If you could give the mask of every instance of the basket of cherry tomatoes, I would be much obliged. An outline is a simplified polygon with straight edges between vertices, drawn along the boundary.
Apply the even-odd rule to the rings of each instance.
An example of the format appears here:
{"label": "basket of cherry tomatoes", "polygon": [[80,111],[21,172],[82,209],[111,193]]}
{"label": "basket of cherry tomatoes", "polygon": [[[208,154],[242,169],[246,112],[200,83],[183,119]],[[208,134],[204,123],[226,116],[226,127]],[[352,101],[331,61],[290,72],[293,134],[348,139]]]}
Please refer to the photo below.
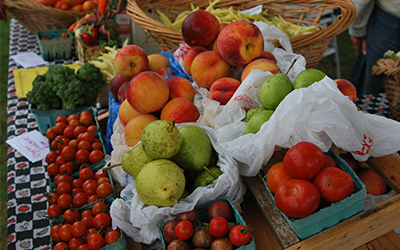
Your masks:
{"label": "basket of cherry tomatoes", "polygon": [[167,221],[159,228],[163,249],[167,250],[178,249],[223,249],[228,250],[232,249],[249,250],[256,249],[254,240],[252,236],[252,228],[248,227],[239,212],[234,206],[228,196],[223,196],[215,200],[210,201],[190,211],[179,213],[175,219]]}

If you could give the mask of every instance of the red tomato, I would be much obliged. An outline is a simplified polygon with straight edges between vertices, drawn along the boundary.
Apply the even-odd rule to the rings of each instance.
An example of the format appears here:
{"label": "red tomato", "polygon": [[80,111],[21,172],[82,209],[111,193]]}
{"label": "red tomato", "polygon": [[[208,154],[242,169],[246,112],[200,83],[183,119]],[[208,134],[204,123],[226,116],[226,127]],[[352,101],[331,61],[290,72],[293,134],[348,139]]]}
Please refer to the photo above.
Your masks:
{"label": "red tomato", "polygon": [[275,193],[277,188],[282,184],[293,178],[287,173],[287,172],[284,166],[283,162],[279,162],[275,164],[270,168],[268,170],[266,178],[266,182],[268,187],[273,194]]}
{"label": "red tomato", "polygon": [[324,166],[324,153],[319,147],[312,143],[303,141],[299,142],[288,150],[283,159],[283,163],[287,172],[292,178],[301,179],[311,180]]}
{"label": "red tomato", "polygon": [[77,248],[81,245],[86,243],[85,242],[83,238],[81,237],[77,237],[73,236],[69,241],[68,244],[69,249],[79,249]]}
{"label": "red tomato", "polygon": [[50,151],[50,152],[46,154],[45,160],[47,164],[49,164],[54,163],[59,155],[59,152],[55,151]]}
{"label": "red tomato", "polygon": [[234,227],[233,227],[230,232],[229,235],[229,239],[234,246],[239,247],[245,245],[250,241],[251,237],[251,229],[243,225],[238,225]]}
{"label": "red tomato", "polygon": [[72,224],[71,231],[72,235],[76,237],[81,237],[85,235],[87,231],[87,226],[84,222],[80,221],[76,221]]}
{"label": "red tomato", "polygon": [[67,117],[67,121],[69,122],[74,119],[75,119],[79,120],[79,116],[76,114],[72,114]]}
{"label": "red tomato", "polygon": [[57,202],[57,198],[58,200],[59,194],[56,192],[50,192],[47,196],[47,201],[49,205],[56,204]]}
{"label": "red tomato", "polygon": [[90,249],[98,249],[104,246],[105,244],[104,238],[99,234],[98,233],[94,233],[90,235],[87,240],[87,245],[88,245]]}
{"label": "red tomato", "polygon": [[78,178],[76,179],[74,179],[71,184],[73,188],[82,188],[83,182],[83,180]]}
{"label": "red tomato", "polygon": [[188,220],[195,224],[199,219],[195,210],[196,209],[192,209],[192,210],[180,213],[178,215],[176,219],[177,221],[184,220]]}
{"label": "red tomato", "polygon": [[70,163],[64,163],[66,164],[62,164],[59,168],[60,173],[68,175],[70,175],[74,173],[74,168],[72,164]]}
{"label": "red tomato", "polygon": [[97,215],[97,214],[105,212],[105,210],[107,206],[104,202],[100,201],[96,203],[95,203],[92,208],[93,215]]}
{"label": "red tomato", "polygon": [[83,244],[81,245],[76,249],[79,250],[90,250],[90,249],[87,244]]}
{"label": "red tomato", "polygon": [[83,239],[87,242],[90,235],[95,234],[93,233],[98,233],[98,230],[96,228],[92,227],[91,229],[90,227],[87,231],[87,232],[83,237]]}
{"label": "red tomato", "polygon": [[82,115],[80,116],[80,120],[79,120],[82,125],[86,127],[87,127],[93,124],[93,119],[91,115],[90,114],[88,115]]}
{"label": "red tomato", "polygon": [[87,216],[92,216],[93,218],[94,215],[92,211],[93,210],[84,210],[81,214],[81,218],[83,218]]}
{"label": "red tomato", "polygon": [[53,141],[57,135],[57,134],[52,126],[51,128],[47,129],[45,136],[47,137],[49,141]]}
{"label": "red tomato", "polygon": [[[79,114],[79,117],[86,116],[88,115],[91,116],[91,113],[87,110],[83,111]],[[82,1],[81,3],[83,3]]]}
{"label": "red tomato", "polygon": [[319,206],[321,197],[318,188],[308,180],[300,179],[292,179],[287,182],[279,186],[275,194],[275,201],[278,208],[286,215],[291,218],[296,219],[304,218],[310,215],[316,211]]}
{"label": "red tomato", "polygon": [[66,222],[67,223],[71,224],[75,221],[80,219],[80,214],[78,210],[72,207],[72,208],[67,209],[63,214],[63,217]]}
{"label": "red tomato", "polygon": [[215,217],[223,217],[228,221],[232,221],[233,217],[233,210],[229,203],[225,201],[216,201],[209,206],[208,211],[208,219],[210,220]]}
{"label": "red tomato", "polygon": [[53,126],[55,132],[57,133],[55,134],[62,135],[64,131],[67,126],[67,124],[63,122],[57,122],[54,126],[54,128]]}
{"label": "red tomato", "polygon": [[59,232],[60,239],[66,242],[68,242],[72,237],[73,236],[71,230],[71,226],[72,228],[71,224],[65,224],[60,227]]}
{"label": "red tomato", "polygon": [[50,235],[52,240],[56,242],[60,241],[61,239],[59,235],[59,229],[60,229],[62,225],[61,224],[57,224],[55,225],[51,228]]}
{"label": "red tomato", "polygon": [[55,123],[61,122],[65,122],[63,123],[68,124],[68,119],[64,116],[58,116],[55,121]]}
{"label": "red tomato", "polygon": [[103,198],[108,196],[112,194],[113,192],[113,188],[111,184],[109,183],[102,183],[97,186],[96,193],[99,196],[97,197]]}
{"label": "red tomato", "polygon": [[61,241],[59,242],[54,246],[53,250],[63,250],[68,249],[68,244],[65,242]]}
{"label": "red tomato", "polygon": [[74,130],[74,134],[75,138],[77,138],[79,134],[83,133],[87,131],[87,128],[85,126],[79,125],[75,127]]}
{"label": "red tomato", "polygon": [[209,230],[212,236],[217,237],[215,238],[223,237],[228,233],[229,229],[229,224],[227,220],[225,218],[221,217],[215,217],[210,221],[209,226]]}
{"label": "red tomato", "polygon": [[94,164],[101,161],[104,157],[104,153],[102,151],[98,150],[94,150],[90,152],[89,157],[89,161],[93,164]]}
{"label": "red tomato", "polygon": [[354,186],[352,177],[347,173],[339,168],[335,167],[325,167],[315,176],[313,180],[313,184],[319,189],[321,196],[323,200],[329,203],[334,203],[339,201],[351,195],[354,191]]}
{"label": "red tomato", "polygon": [[103,227],[104,228],[108,228],[111,224],[111,218],[108,214],[104,213],[98,213],[100,214],[96,214],[93,220],[93,224],[95,228],[100,229]]}
{"label": "red tomato", "polygon": [[64,175],[60,175],[56,181],[56,185],[60,185],[58,184],[64,181],[68,183],[72,184],[72,182],[74,178],[72,176],[63,174]]}
{"label": "red tomato", "polygon": [[92,150],[98,150],[102,151],[103,147],[101,143],[101,142],[96,141],[92,143],[91,146]]}
{"label": "red tomato", "polygon": [[211,245],[214,240],[214,238],[211,234],[209,230],[210,229],[199,229],[201,230],[196,230],[192,237],[192,241],[195,247],[198,248],[210,249],[211,247]]}
{"label": "red tomato", "polygon": [[108,175],[106,171],[103,172],[100,168],[99,170],[97,170],[94,174],[94,178],[96,181],[100,179],[102,177],[108,177]]}
{"label": "red tomato", "polygon": [[64,193],[59,196],[57,200],[57,204],[61,206],[60,207],[64,209],[68,209],[72,203],[72,199],[73,199],[71,195],[68,193]]}
{"label": "red tomato", "polygon": [[74,207],[78,208],[82,207],[82,206],[87,204],[87,196],[84,192],[80,192],[78,193],[74,196],[72,200],[72,205],[73,203]]}
{"label": "red tomato", "polygon": [[92,150],[92,146],[90,142],[86,140],[82,140],[80,141],[79,141],[78,145],[78,149],[87,149],[85,150],[90,151]]}
{"label": "red tomato", "polygon": [[183,221],[179,221],[175,227],[175,235],[176,235],[178,239],[184,240],[188,240],[189,239],[193,236],[194,232],[194,228],[193,223],[187,220],[181,220]]}
{"label": "red tomato", "polygon": [[103,183],[109,183],[110,184],[111,183],[109,178],[107,177],[102,177],[98,179],[96,183],[99,185]]}
{"label": "red tomato", "polygon": [[167,250],[178,250],[176,249],[185,250],[189,250],[190,248],[189,249],[189,245],[186,241],[179,239],[174,239],[168,246]]}
{"label": "red tomato", "polygon": [[96,194],[97,184],[95,182],[91,182],[89,183],[83,187],[83,189],[86,195],[89,196]]}
{"label": "red tomato", "polygon": [[228,238],[224,237],[222,238],[218,238],[213,241],[211,245],[211,249],[219,249],[232,250],[234,249],[232,244],[230,240]]}
{"label": "red tomato", "polygon": [[[93,218],[94,220],[93,216],[89,215],[86,216],[81,218],[81,221],[85,223],[88,229],[94,227],[93,222]],[[89,209],[88,211],[90,211]]]}
{"label": "red tomato", "polygon": [[76,139],[71,139],[68,145],[69,145],[73,146],[77,151],[78,143],[80,142]]}
{"label": "red tomato", "polygon": [[162,234],[165,241],[168,244],[174,240],[175,239],[177,239],[177,237],[175,233],[175,229],[176,225],[178,222],[177,220],[170,220],[165,224],[163,228],[163,232]]}
{"label": "red tomato", "polygon": [[94,194],[92,195],[88,198],[87,203],[89,204],[96,201],[100,199],[101,198],[96,195],[98,194]]}
{"label": "red tomato", "polygon": [[89,179],[93,179],[94,175],[94,173],[92,169],[90,168],[83,168],[79,173],[79,178],[83,181],[85,181]]}
{"label": "red tomato", "polygon": [[74,119],[70,120],[68,124],[69,126],[76,127],[80,125],[79,120],[80,119]]}
{"label": "red tomato", "polygon": [[96,125],[90,125],[89,127],[88,125],[87,131],[90,132],[94,132],[98,130],[96,129],[98,129]]}
{"label": "red tomato", "polygon": [[60,182],[57,186],[57,191],[60,195],[63,194],[68,194],[70,193],[72,189],[71,184],[65,181]]}
{"label": "red tomato", "polygon": [[63,209],[57,204],[53,204],[49,206],[47,210],[47,213],[50,217],[55,218],[56,218],[62,215],[63,211]]}
{"label": "red tomato", "polygon": [[324,167],[333,166],[333,167],[337,167],[337,164],[333,158],[327,154],[324,154]]}
{"label": "red tomato", "polygon": [[115,230],[112,230],[110,231],[105,235],[104,240],[105,238],[105,243],[107,244],[111,244],[119,240],[120,236],[121,236],[120,232],[119,232]]}
{"label": "red tomato", "polygon": [[93,132],[91,132],[85,131],[87,132],[83,132],[81,140],[85,140],[90,141],[88,142],[92,144],[95,140],[95,136]]}
{"label": "red tomato", "polygon": [[[89,156],[90,154],[88,150],[84,149],[78,149],[78,150],[75,155],[76,160],[81,163],[85,163],[89,161]],[[78,146],[79,148],[79,143]]]}
{"label": "red tomato", "polygon": [[75,128],[71,126],[68,125],[64,130],[63,132],[63,136],[67,138],[71,139],[75,138],[74,134],[74,130]]}
{"label": "red tomato", "polygon": [[52,177],[58,174],[59,172],[59,164],[54,162],[52,163],[47,166],[47,170],[48,174]]}

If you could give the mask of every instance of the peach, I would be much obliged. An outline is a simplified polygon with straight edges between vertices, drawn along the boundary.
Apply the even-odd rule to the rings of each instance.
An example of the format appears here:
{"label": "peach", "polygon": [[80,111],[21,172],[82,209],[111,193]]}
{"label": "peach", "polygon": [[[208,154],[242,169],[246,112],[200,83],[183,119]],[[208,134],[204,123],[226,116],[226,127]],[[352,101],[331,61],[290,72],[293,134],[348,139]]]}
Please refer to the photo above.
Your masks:
{"label": "peach", "polygon": [[149,63],[148,70],[153,71],[162,68],[166,68],[170,67],[170,63],[168,59],[164,56],[160,54],[149,54],[148,57]]}
{"label": "peach", "polygon": [[224,77],[218,79],[213,83],[212,84],[210,88],[210,99],[213,100],[217,101],[222,105],[223,105],[227,104],[230,99],[231,99],[235,92],[237,90],[241,83],[240,81],[230,77]]}
{"label": "peach", "polygon": [[119,109],[118,112],[118,116],[120,120],[124,127],[131,119],[132,119],[142,114],[138,112],[134,109],[132,107],[129,103],[128,100],[124,100],[121,104]]}
{"label": "peach", "polygon": [[155,115],[151,114],[142,114],[132,119],[127,123],[125,127],[124,136],[127,146],[132,147],[136,145],[141,139],[142,132],[143,130],[149,123],[158,119]]}
{"label": "peach", "polygon": [[364,184],[366,187],[367,194],[378,195],[380,195],[386,193],[388,188],[386,182],[372,169],[363,169],[359,171],[358,170],[357,174],[359,178]]}
{"label": "peach", "polygon": [[238,20],[231,23],[221,30],[218,36],[217,41],[218,50],[223,58],[231,65],[239,67],[242,67],[257,58],[263,53],[264,49],[264,41],[263,36],[260,30],[256,25],[251,22],[243,20]]}
{"label": "peach", "polygon": [[346,153],[342,153],[339,155],[355,172],[358,170],[358,166],[357,162],[350,153],[344,152]]}
{"label": "peach", "polygon": [[161,76],[164,78],[162,79],[166,79],[168,78],[168,74],[167,72],[168,68],[164,67],[157,69],[152,71],[155,72]]}
{"label": "peach", "polygon": [[122,84],[118,90],[118,100],[121,104],[126,98],[126,90],[129,84],[129,81],[126,81],[126,82]]}
{"label": "peach", "polygon": [[196,56],[192,62],[191,71],[193,79],[197,84],[199,86],[204,88],[209,89],[214,81],[220,78],[230,76],[230,66],[221,56],[219,52],[215,51],[205,51]]}
{"label": "peach", "polygon": [[118,74],[111,80],[110,85],[110,91],[113,97],[117,100],[118,100],[118,93],[119,89],[124,83],[128,81],[120,75]]}
{"label": "peach", "polygon": [[192,102],[193,102],[194,96],[196,92],[191,82],[188,80],[182,77],[171,77],[166,80],[167,84],[168,84],[169,90],[170,96],[169,94],[169,99],[172,99],[178,97],[183,97],[187,99]]}
{"label": "peach", "polygon": [[143,71],[148,70],[149,62],[148,57],[145,51],[140,47],[136,45],[130,44],[132,45],[127,45],[121,48],[117,53],[114,60],[114,66],[117,73],[123,77],[128,80],[139,73]]}
{"label": "peach", "polygon": [[241,77],[241,81],[243,81],[253,69],[257,69],[262,70],[265,72],[269,71],[270,72],[273,74],[281,73],[281,71],[277,65],[272,61],[268,59],[260,58],[262,59],[256,59],[251,62],[244,67],[242,73]]}
{"label": "peach", "polygon": [[263,52],[259,58],[263,58],[268,59],[272,61],[276,64],[277,62],[276,58],[272,52],[268,51],[263,51]]}
{"label": "peach", "polygon": [[196,122],[200,115],[200,113],[195,105],[190,101],[183,97],[176,97],[168,102],[163,108],[161,112],[160,119],[163,120],[175,121],[175,123],[190,122]]}
{"label": "peach", "polygon": [[191,66],[194,59],[197,55],[208,50],[208,49],[205,48],[200,46],[196,46],[188,49],[186,53],[184,54],[183,59],[183,65],[184,69],[189,76],[191,76]]}
{"label": "peach", "polygon": [[357,99],[357,92],[356,88],[349,80],[343,79],[334,79],[334,80],[337,84],[337,86],[341,93],[346,96],[354,103],[356,103]]}
{"label": "peach", "polygon": [[145,71],[141,72],[130,80],[126,90],[126,97],[131,106],[137,111],[141,113],[151,113],[156,111],[162,109],[169,99],[169,89],[168,85],[164,79],[158,74],[152,71]]}
{"label": "peach", "polygon": [[182,24],[182,36],[186,44],[192,47],[197,46],[207,47],[212,44],[217,37],[219,33],[220,29],[219,24],[219,20],[211,13],[207,11],[203,10],[198,10],[189,14],[184,20]]}

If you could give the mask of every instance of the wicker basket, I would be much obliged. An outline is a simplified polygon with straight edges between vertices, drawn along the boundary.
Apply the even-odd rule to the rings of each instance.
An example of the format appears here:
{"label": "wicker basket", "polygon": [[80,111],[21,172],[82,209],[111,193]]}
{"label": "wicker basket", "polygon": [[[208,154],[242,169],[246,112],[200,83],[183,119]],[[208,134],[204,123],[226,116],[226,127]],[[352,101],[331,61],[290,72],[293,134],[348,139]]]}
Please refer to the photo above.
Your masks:
{"label": "wicker basket", "polygon": [[[295,37],[290,39],[294,53],[302,54],[307,59],[307,68],[315,68],[318,64],[324,52],[328,46],[332,38],[346,30],[354,20],[356,12],[355,7],[351,0],[279,0],[221,0],[214,8],[228,8],[233,5],[239,10],[248,9],[262,4],[264,9],[268,9],[268,13],[274,16],[280,15],[292,22],[299,25],[317,25],[324,11],[331,9],[340,9],[341,13],[338,17],[338,21],[330,25],[325,29],[322,25],[320,30],[311,34]],[[182,0],[178,1],[168,0],[129,0],[126,8],[127,13],[134,22],[141,26],[156,40],[162,51],[175,51],[183,40],[181,32],[168,27],[155,19],[157,14],[146,15],[149,10],[159,10],[165,14],[169,19],[173,21],[179,13],[185,10],[191,10],[191,2],[196,7],[204,9],[210,4],[210,0]],[[274,45],[278,46],[277,41]]]}
{"label": "wicker basket", "polygon": [[27,29],[34,34],[38,31],[45,30],[51,30],[66,29],[79,18],[83,17],[86,13],[85,12],[67,11],[62,10],[41,4],[33,0],[3,0],[2,2],[7,8],[7,12]]}
{"label": "wicker basket", "polygon": [[376,76],[380,78],[387,96],[389,107],[389,114],[391,118],[395,120],[400,121],[400,60],[396,62],[391,59],[379,59],[373,67],[372,70],[372,75]]}

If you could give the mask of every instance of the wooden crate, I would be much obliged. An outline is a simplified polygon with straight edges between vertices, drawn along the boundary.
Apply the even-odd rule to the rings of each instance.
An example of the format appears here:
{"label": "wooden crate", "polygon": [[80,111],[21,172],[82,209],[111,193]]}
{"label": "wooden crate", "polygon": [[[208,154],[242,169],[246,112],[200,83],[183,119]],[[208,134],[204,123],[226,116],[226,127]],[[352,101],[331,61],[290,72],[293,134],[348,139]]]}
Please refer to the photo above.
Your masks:
{"label": "wooden crate", "polygon": [[[253,231],[255,240],[257,246],[269,246],[269,249],[282,249],[286,250],[303,249],[382,249],[400,249],[400,238],[393,230],[400,226],[400,183],[400,161],[394,154],[376,158],[371,157],[366,163],[380,175],[392,189],[396,191],[397,195],[386,201],[356,215],[338,224],[304,240],[299,239],[284,218],[266,189],[261,176],[243,178],[249,189],[248,196],[245,200],[245,206],[248,210],[244,212],[243,216],[248,225],[258,228]],[[274,155],[268,163],[267,167],[282,159],[284,151],[276,151]],[[265,221],[258,219],[257,212],[266,219]],[[252,205],[256,206],[259,209],[255,209]],[[254,211],[247,211],[250,209]]]}

